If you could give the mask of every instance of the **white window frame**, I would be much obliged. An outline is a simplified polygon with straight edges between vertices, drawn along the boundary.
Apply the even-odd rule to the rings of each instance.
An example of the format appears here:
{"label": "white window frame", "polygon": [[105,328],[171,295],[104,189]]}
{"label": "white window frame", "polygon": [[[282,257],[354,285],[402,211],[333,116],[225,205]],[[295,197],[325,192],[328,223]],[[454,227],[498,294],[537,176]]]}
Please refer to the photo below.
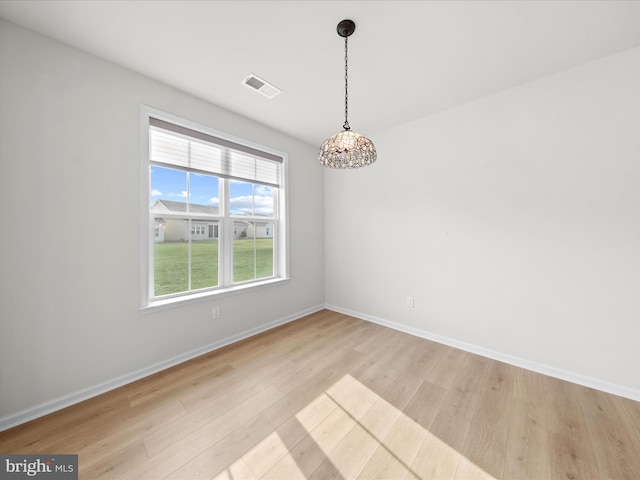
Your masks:
{"label": "white window frame", "polygon": [[[143,105],[141,109],[141,224],[141,264],[140,295],[141,301],[140,310],[144,313],[228,295],[233,295],[289,281],[287,174],[288,155],[284,152],[265,146],[159,110]],[[250,148],[256,149],[282,158],[280,188],[274,187],[274,211],[273,224],[274,257],[273,261],[274,275],[266,279],[260,279],[233,284],[233,257],[228,253],[233,251],[233,222],[240,219],[250,221],[256,217],[239,217],[231,215],[226,208],[229,204],[229,179],[221,179],[226,183],[223,189],[224,197],[220,199],[220,210],[226,212],[219,220],[218,224],[220,245],[219,250],[222,273],[219,277],[219,286],[202,291],[181,293],[160,298],[152,298],[153,272],[153,261],[155,237],[155,216],[150,209],[150,153],[149,130],[151,117],[163,121]]]}

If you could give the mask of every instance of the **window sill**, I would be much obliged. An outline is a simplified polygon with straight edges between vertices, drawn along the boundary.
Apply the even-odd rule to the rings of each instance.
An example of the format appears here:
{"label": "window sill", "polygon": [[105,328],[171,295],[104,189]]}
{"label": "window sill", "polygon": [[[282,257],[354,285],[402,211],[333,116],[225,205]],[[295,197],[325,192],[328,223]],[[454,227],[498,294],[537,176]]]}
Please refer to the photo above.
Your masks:
{"label": "window sill", "polygon": [[208,300],[226,297],[248,292],[254,290],[273,286],[286,283],[291,279],[287,278],[276,278],[259,282],[255,282],[216,290],[170,298],[169,299],[153,301],[139,309],[142,314],[147,314],[162,310],[183,306]]}

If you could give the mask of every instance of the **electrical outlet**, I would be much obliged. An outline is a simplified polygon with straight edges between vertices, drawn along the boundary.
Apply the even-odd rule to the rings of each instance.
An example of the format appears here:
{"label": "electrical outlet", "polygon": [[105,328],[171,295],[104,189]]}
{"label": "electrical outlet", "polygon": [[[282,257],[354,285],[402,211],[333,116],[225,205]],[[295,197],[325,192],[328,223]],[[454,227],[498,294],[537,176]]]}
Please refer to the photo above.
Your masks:
{"label": "electrical outlet", "polygon": [[213,319],[217,319],[220,318],[220,307],[216,307],[218,306],[214,307],[212,311],[212,315]]}
{"label": "electrical outlet", "polygon": [[406,299],[406,306],[410,308],[414,308],[414,298],[410,296],[407,296]]}

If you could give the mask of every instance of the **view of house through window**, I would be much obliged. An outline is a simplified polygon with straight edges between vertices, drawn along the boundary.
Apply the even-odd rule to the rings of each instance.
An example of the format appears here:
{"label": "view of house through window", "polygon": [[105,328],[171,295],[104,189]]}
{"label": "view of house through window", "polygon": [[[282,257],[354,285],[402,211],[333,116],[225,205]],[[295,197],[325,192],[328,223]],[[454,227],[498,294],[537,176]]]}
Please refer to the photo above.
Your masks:
{"label": "view of house through window", "polygon": [[150,266],[149,299],[185,295],[193,292],[232,286],[236,284],[258,281],[278,276],[276,260],[280,218],[278,207],[282,163],[282,159],[266,153],[262,156],[249,147],[235,149],[230,143],[212,136],[150,118],[149,142],[149,211],[153,245],[149,258]]}

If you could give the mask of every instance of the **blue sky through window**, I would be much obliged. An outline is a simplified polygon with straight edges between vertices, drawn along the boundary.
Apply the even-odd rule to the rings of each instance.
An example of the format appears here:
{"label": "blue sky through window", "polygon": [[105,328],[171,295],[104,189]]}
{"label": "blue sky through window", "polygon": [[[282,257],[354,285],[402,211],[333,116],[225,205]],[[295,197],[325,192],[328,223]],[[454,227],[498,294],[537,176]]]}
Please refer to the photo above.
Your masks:
{"label": "blue sky through window", "polygon": [[[187,202],[187,195],[191,204],[219,206],[219,180],[216,176],[192,173],[187,183],[187,172],[153,165],[151,169],[151,204],[160,199],[183,202]],[[230,185],[230,210],[232,215],[262,215],[273,216],[274,194],[272,187],[246,182],[231,180]]]}
{"label": "blue sky through window", "polygon": [[156,166],[151,166],[151,196],[150,200],[152,204],[159,199],[183,202],[187,202],[187,195],[191,204],[219,206],[219,187],[218,177],[202,174],[190,173],[189,186],[187,180],[187,172],[173,169]]}
{"label": "blue sky through window", "polygon": [[238,181],[230,181],[230,206],[231,214],[238,215],[273,215],[273,188],[268,186]]}

